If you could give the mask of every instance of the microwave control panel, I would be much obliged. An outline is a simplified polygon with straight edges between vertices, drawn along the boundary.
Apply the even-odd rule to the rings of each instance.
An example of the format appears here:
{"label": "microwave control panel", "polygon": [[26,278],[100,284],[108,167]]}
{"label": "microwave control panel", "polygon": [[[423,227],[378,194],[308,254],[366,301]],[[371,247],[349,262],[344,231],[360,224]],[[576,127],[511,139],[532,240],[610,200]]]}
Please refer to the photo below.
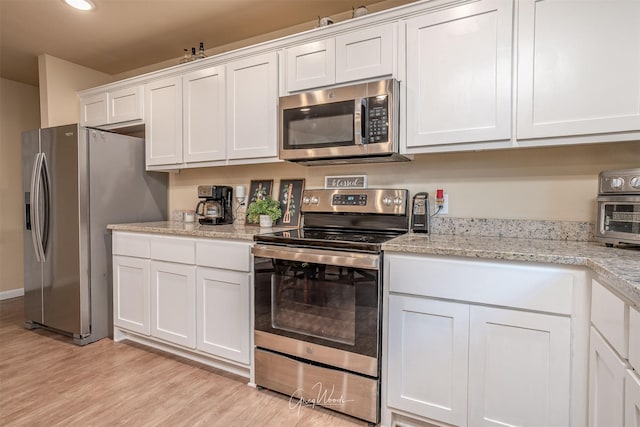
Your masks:
{"label": "microwave control panel", "polygon": [[384,95],[379,96],[369,97],[367,101],[368,111],[367,125],[368,130],[367,137],[368,143],[387,142],[389,139],[389,131],[388,96]]}

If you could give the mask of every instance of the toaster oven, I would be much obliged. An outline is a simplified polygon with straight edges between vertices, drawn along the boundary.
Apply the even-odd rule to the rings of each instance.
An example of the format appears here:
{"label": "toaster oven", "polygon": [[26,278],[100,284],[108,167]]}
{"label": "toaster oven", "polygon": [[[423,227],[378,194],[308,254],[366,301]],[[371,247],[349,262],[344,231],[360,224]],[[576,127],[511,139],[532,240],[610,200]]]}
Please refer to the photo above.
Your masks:
{"label": "toaster oven", "polygon": [[640,245],[640,168],[633,169],[604,171],[599,174],[599,190],[597,200],[597,207],[595,239],[610,246],[622,244]]}

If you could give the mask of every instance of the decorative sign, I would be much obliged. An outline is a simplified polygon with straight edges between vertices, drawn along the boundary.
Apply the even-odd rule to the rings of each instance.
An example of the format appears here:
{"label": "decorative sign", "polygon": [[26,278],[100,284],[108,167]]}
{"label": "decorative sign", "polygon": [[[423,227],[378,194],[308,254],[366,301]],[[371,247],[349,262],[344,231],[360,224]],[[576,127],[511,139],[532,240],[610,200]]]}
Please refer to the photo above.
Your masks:
{"label": "decorative sign", "polygon": [[292,226],[299,227],[300,223],[300,208],[305,179],[295,179],[293,180],[281,180],[280,184],[279,197],[282,216],[276,222],[276,226]]}
{"label": "decorative sign", "polygon": [[367,175],[355,175],[353,176],[325,176],[325,189],[334,189],[351,188],[355,188],[362,189],[367,188]]}

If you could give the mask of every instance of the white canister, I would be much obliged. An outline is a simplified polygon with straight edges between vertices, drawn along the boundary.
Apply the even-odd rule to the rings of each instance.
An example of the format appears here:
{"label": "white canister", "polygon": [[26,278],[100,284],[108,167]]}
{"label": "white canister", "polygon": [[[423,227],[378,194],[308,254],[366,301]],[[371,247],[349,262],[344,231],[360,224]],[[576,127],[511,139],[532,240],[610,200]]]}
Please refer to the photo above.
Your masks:
{"label": "white canister", "polygon": [[185,211],[183,211],[183,221],[187,223],[193,223],[195,220],[195,211],[189,210]]}

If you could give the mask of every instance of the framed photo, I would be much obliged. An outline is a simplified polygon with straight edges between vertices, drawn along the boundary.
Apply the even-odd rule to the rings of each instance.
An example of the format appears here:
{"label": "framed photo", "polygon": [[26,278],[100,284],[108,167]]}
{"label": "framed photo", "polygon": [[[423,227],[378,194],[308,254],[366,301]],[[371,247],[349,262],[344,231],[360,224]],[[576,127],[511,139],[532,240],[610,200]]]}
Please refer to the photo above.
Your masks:
{"label": "framed photo", "polygon": [[292,226],[299,227],[301,216],[300,208],[305,179],[295,179],[293,180],[281,180],[280,184],[279,195],[280,205],[282,212],[281,218],[276,221],[276,226]]}
{"label": "framed photo", "polygon": [[255,201],[259,199],[263,199],[272,194],[273,180],[252,180],[250,183],[249,200],[248,204]]}

